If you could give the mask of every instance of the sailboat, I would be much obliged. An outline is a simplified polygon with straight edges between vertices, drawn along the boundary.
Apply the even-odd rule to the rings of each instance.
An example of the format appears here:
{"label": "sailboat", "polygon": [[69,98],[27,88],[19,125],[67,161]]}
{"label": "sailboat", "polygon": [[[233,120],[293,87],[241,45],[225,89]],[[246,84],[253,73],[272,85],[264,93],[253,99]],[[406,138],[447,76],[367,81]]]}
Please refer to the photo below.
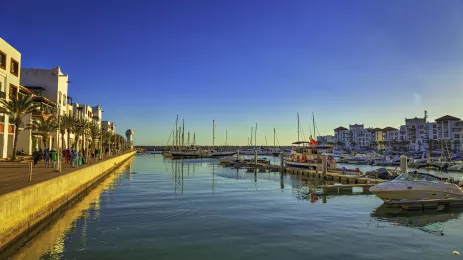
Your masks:
{"label": "sailboat", "polygon": [[[236,150],[235,152],[231,151],[219,151],[215,149],[215,120],[213,120],[213,145],[211,150],[209,151],[208,156],[209,157],[218,157],[231,156],[235,154],[236,154]],[[228,132],[226,132],[226,140],[225,144],[227,142],[227,138]]]}
{"label": "sailboat", "polygon": [[[289,167],[293,167],[304,168],[314,170],[320,170],[322,167],[322,153],[326,152],[330,152],[333,150],[332,146],[320,144],[310,136],[310,141],[300,141],[299,136],[299,132],[300,125],[299,114],[297,114],[298,122],[298,141],[292,143],[292,149],[289,157],[285,159],[285,164]],[[333,156],[327,156],[327,165],[328,169],[336,169],[336,161]],[[315,121],[313,115],[314,133],[315,135]]]}

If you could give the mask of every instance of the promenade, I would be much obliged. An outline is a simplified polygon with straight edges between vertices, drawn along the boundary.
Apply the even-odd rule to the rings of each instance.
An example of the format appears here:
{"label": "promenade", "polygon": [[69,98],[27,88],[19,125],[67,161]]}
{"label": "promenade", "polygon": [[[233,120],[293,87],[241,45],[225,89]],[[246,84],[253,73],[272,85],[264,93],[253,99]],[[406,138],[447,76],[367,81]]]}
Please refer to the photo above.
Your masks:
{"label": "promenade", "polygon": [[90,163],[78,167],[72,168],[70,164],[62,163],[62,172],[55,171],[55,168],[46,168],[43,160],[39,161],[33,169],[32,174],[32,181],[29,181],[29,177],[30,173],[29,168],[29,161],[19,162],[0,162],[0,195],[1,195],[20,189],[57,177],[74,171],[80,169],[90,166],[98,162],[103,162],[116,156],[108,158],[104,157],[104,160],[98,160],[92,159]]}

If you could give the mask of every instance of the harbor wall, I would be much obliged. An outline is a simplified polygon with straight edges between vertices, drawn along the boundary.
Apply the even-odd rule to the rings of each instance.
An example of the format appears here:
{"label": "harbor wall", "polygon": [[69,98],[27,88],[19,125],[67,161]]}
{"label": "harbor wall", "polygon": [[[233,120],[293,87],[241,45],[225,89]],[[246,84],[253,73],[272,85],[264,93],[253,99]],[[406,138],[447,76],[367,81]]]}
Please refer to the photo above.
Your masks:
{"label": "harbor wall", "polygon": [[67,204],[80,194],[90,188],[93,184],[106,175],[114,170],[124,162],[136,154],[135,150],[104,161],[78,169],[74,171],[52,179],[21,189],[0,196],[0,251],[6,248],[11,242],[20,237],[51,214]]}

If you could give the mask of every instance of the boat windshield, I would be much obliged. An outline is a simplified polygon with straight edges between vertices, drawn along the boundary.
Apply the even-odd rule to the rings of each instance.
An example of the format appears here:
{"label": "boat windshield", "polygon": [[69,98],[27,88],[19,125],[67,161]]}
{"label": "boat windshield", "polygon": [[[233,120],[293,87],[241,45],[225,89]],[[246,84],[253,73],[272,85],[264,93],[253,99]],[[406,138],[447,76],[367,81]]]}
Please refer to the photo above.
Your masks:
{"label": "boat windshield", "polygon": [[418,173],[403,173],[394,179],[394,181],[417,181],[436,182],[442,182],[435,177],[431,175]]}

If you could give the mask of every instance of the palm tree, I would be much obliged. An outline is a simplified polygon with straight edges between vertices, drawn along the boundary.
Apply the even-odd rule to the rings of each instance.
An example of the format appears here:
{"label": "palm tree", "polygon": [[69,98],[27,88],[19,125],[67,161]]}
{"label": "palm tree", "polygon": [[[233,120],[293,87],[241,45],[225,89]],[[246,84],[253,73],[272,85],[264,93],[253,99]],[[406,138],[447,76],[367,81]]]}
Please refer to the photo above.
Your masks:
{"label": "palm tree", "polygon": [[[78,148],[78,143],[80,139],[81,135],[82,137],[82,141],[86,140],[85,139],[85,136],[89,133],[90,123],[87,119],[83,118],[81,119],[76,119],[75,122],[76,123],[74,131],[75,136],[75,140],[74,147],[76,147],[77,150]],[[85,149],[87,149],[88,148],[83,148]],[[82,146],[83,147],[83,143]]]}
{"label": "palm tree", "polygon": [[73,133],[76,125],[76,121],[75,118],[69,115],[65,115],[60,117],[60,130],[62,137],[62,144],[64,144],[65,138],[64,136],[66,132],[68,133],[67,138],[67,148],[70,148],[70,134]]}
{"label": "palm tree", "polygon": [[22,118],[28,114],[38,109],[38,106],[34,104],[34,102],[31,96],[28,96],[20,94],[15,96],[10,95],[10,100],[3,98],[0,99],[0,113],[8,115],[13,122],[15,128],[13,148],[12,160],[16,160],[16,151],[18,139],[19,129],[20,125],[23,123]]}
{"label": "palm tree", "polygon": [[89,124],[89,131],[88,133],[92,140],[92,148],[93,150],[97,147],[96,146],[95,144],[97,139],[98,141],[100,137],[100,129],[98,124],[93,121]]}
{"label": "palm tree", "polygon": [[52,116],[51,116],[46,119],[43,117],[41,117],[37,120],[33,120],[32,123],[27,125],[27,129],[31,129],[33,132],[37,132],[42,138],[43,143],[45,148],[46,146],[47,148],[49,138],[53,132],[57,130],[58,127],[56,118]]}

